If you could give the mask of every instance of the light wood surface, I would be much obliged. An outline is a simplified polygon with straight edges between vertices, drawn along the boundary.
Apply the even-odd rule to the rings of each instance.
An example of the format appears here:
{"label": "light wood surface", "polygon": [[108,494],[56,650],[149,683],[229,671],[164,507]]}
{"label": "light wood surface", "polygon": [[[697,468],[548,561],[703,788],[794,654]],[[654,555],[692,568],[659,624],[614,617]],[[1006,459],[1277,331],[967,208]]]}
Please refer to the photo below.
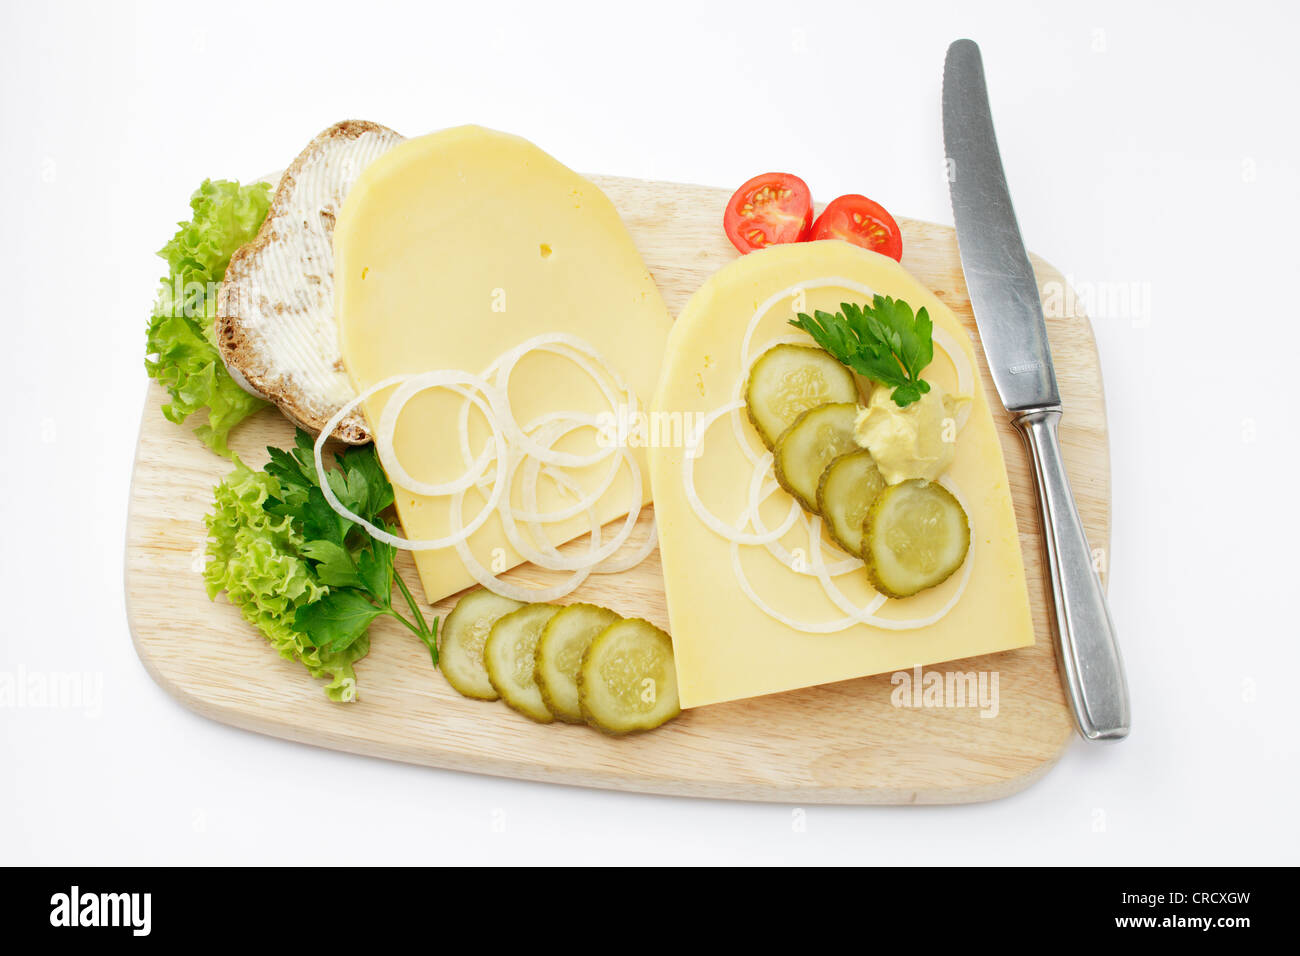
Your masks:
{"label": "light wood surface", "polygon": [[[358,666],[358,702],[332,705],[299,663],[281,659],[223,598],[210,603],[203,588],[204,512],[229,463],[207,450],[189,431],[161,416],[162,391],[153,386],[144,409],[131,492],[125,578],[129,623],[138,653],[152,677],[187,707],[218,721],[295,741],[437,767],[551,782],[665,794],[805,803],[956,803],[992,799],[1018,791],[1043,774],[1061,754],[1072,732],[1058,678],[1048,621],[1038,521],[1027,460],[1017,433],[1003,417],[1001,435],[1013,491],[1038,640],[1032,648],[926,668],[930,671],[992,671],[998,674],[999,704],[996,718],[982,718],[978,708],[905,708],[892,705],[890,674],[690,711],[655,733],[615,740],[583,727],[535,724],[502,705],[461,698],[432,667],[424,647],[399,626],[381,619],[372,630],[372,651]],[[597,176],[593,178],[618,206],[674,316],[705,278],[736,255],[720,231],[725,190]],[[1066,412],[1060,428],[1065,460],[1091,544],[1104,552],[1109,542],[1109,457],[1101,377],[1091,325],[1083,317],[1049,317],[1048,326]],[[975,332],[951,228],[902,219],[906,265]],[[592,601],[667,626],[658,554],[620,576],[593,576],[570,600]],[[289,446],[293,427],[269,408],[237,428],[230,444],[251,467],[266,462],[265,445]],[[1040,283],[1065,282],[1058,271],[1035,258]],[[408,555],[400,554],[398,570],[414,588],[417,581]],[[545,582],[546,573],[526,567],[515,572],[522,581]],[[979,348],[983,384],[994,406],[1000,407]]]}

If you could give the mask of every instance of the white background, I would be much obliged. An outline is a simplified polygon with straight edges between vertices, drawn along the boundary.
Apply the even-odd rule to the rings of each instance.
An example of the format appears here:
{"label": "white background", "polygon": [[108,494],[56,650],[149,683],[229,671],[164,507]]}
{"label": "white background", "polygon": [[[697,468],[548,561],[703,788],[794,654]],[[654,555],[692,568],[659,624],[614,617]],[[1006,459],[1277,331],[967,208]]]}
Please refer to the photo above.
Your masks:
{"label": "white background", "polygon": [[[0,368],[9,425],[0,454],[0,671],[102,673],[102,712],[0,709],[0,863],[419,862],[1090,863],[1297,862],[1297,625],[1296,350],[1300,146],[1295,5],[1086,3],[783,3],[622,5],[314,3],[292,10],[273,3],[19,4],[4,0],[0,21],[0,262],[5,287]],[[906,216],[952,222],[941,165],[940,82],[946,44],[963,35],[982,43],[1006,168],[1027,242],[1081,286],[1112,290],[1138,282],[1151,307],[1094,316],[1110,418],[1114,483],[1111,594],[1133,689],[1134,735],[1120,746],[1073,745],[1046,778],[1018,796],[988,805],[946,808],[807,808],[805,832],[792,828],[792,807],[621,795],[440,772],[325,752],[227,728],[190,714],[150,681],[134,655],[123,614],[122,545],[133,448],[146,382],[142,366],[143,327],[162,265],[153,255],[185,215],[188,193],[205,177],[247,178],[286,165],[316,131],[341,118],[373,118],[410,135],[469,121],[520,133],[579,170],[729,186],[770,167],[800,172],[820,199],[861,190]]]}

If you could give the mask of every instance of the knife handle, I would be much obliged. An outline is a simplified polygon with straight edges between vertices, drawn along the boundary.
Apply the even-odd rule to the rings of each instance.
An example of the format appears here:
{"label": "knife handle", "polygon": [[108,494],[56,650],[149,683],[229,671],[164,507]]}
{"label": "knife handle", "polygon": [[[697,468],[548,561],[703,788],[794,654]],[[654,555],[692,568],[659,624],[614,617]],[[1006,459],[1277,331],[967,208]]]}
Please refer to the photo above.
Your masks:
{"label": "knife handle", "polygon": [[1123,666],[1109,609],[1068,482],[1060,449],[1058,427],[1061,411],[1058,406],[1022,411],[1013,420],[1027,443],[1037,492],[1054,614],[1057,659],[1079,733],[1089,740],[1118,740],[1127,736],[1130,725],[1129,697]]}

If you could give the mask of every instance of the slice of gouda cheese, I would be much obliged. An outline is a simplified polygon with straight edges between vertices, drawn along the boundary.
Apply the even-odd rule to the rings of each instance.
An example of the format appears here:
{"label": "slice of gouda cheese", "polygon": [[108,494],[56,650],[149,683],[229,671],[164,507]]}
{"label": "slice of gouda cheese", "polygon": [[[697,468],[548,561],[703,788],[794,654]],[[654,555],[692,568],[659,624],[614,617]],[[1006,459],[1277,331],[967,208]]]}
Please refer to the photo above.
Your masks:
{"label": "slice of gouda cheese", "polygon": [[[776,620],[745,593],[733,566],[732,545],[701,521],[687,497],[682,466],[687,450],[683,445],[651,447],[651,473],[681,700],[686,708],[1028,646],[1034,638],[1015,517],[997,431],[976,368],[970,337],[948,308],[892,260],[837,240],[776,246],[743,257],[719,271],[693,296],[674,326],[651,415],[659,422],[692,421],[732,401],[753,360],[775,341],[806,336],[786,323],[798,312],[836,311],[842,302],[870,301],[863,288],[927,308],[940,337],[961,354],[954,359],[939,348],[923,377],[959,395],[958,365],[965,362],[972,380],[970,413],[956,438],[956,457],[945,475],[969,513],[972,532],[969,579],[952,609],[935,623],[912,630],[891,630],[859,622],[835,633],[809,633]],[[845,619],[811,570],[810,536],[797,526],[779,542],[784,550],[775,557],[763,546],[737,546],[741,568],[755,595],[777,613],[806,625]],[[700,502],[721,520],[735,525],[748,499],[752,469],[725,415],[703,436],[693,465]],[[965,568],[938,587],[906,599],[886,602],[876,614],[895,621],[924,619],[938,613],[962,588]],[[860,567],[833,579],[847,599],[863,605],[873,594]],[[778,488],[759,512],[770,529],[789,511],[790,497]],[[742,435],[755,449],[762,447],[741,410]],[[747,327],[760,310],[746,362],[742,354]],[[844,560],[827,552],[828,563]]]}
{"label": "slice of gouda cheese", "polygon": [[[654,391],[671,322],[658,290],[612,203],[599,189],[524,139],[477,127],[459,127],[404,142],[365,168],[346,199],[335,231],[335,308],[344,363],[359,391],[395,374],[454,369],[480,374],[504,351],[542,333],[569,333],[590,343],[645,402]],[[434,391],[419,394],[402,412],[395,431],[395,453],[416,481],[443,484],[465,471],[458,438],[460,396]],[[590,377],[571,362],[551,354],[532,353],[521,361],[510,378],[510,400],[520,425],[550,412],[614,412]],[[412,539],[439,539],[451,532],[451,498],[419,496],[397,489],[396,506],[404,533]],[[454,549],[418,552],[414,556],[427,599],[434,602],[474,583]],[[468,540],[473,556],[488,570],[499,573],[521,562],[495,515]],[[596,510],[605,523],[629,511],[632,475],[625,465]],[[591,518],[581,515],[546,528],[553,542],[567,541],[589,530]],[[598,440],[589,428],[556,447],[582,455]],[[570,500],[542,480],[540,509],[558,511]],[[368,422],[376,425],[392,390],[384,390],[363,404]],[[473,452],[482,449],[487,436],[485,420],[475,411],[469,422]],[[575,473],[583,487],[592,487],[606,472],[601,464]],[[465,499],[465,522],[474,517],[487,497],[472,489]],[[512,506],[523,506],[519,484],[511,490]],[[649,502],[649,480],[645,480],[641,501]],[[635,457],[644,468],[644,450]]]}

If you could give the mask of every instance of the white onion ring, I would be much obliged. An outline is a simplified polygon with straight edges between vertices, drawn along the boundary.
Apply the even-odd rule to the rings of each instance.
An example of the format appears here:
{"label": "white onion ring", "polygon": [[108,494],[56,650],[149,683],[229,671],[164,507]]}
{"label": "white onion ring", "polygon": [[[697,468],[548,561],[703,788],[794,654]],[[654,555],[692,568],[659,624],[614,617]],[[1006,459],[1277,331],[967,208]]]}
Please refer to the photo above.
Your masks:
{"label": "white onion ring", "polygon": [[[828,598],[844,613],[860,623],[871,623],[873,614],[886,603],[887,597],[879,592],[863,607],[856,606],[846,597],[834,582],[823,561],[821,550],[810,546],[812,572],[817,578]],[[821,516],[813,516],[810,520],[810,535],[820,540],[821,536]]]}
{"label": "white onion ring", "polygon": [[[536,540],[541,540],[532,526],[566,521],[586,511],[589,503],[593,504],[608,492],[619,472],[623,459],[612,455],[609,469],[597,487],[591,491],[582,493],[574,504],[560,511],[537,513],[535,495],[530,499],[527,489],[536,487],[539,472],[545,474],[568,491],[574,493],[582,490],[575,483],[566,481],[554,465],[544,467],[535,457],[528,456],[524,463],[525,506],[534,510],[521,512],[512,508],[514,518],[529,524]],[[596,416],[571,413],[548,413],[531,422],[524,430],[529,433],[541,427],[562,421],[577,422],[570,431],[580,427],[599,427]]]}
{"label": "white onion ring", "polygon": [[646,539],[624,556],[615,555],[593,568],[591,573],[602,574],[618,573],[627,570],[640,564],[652,553],[658,548],[657,523],[657,517],[652,516],[647,531]]}
{"label": "white onion ring", "polygon": [[[509,402],[508,383],[509,370],[527,353],[537,350],[544,350],[568,359],[585,371],[596,384],[609,404],[616,407],[618,402],[614,394],[582,352],[567,343],[574,342],[583,347],[603,365],[603,371],[619,385],[622,381],[612,367],[589,346],[576,337],[561,333],[554,333],[548,336],[537,336],[504,353],[487,366],[482,374],[483,378],[495,377],[499,396],[506,410],[510,411],[509,422],[515,421]],[[567,417],[568,413],[552,412],[541,416],[522,428],[523,433],[531,432],[540,422],[558,417]],[[638,407],[635,392],[624,387],[624,397],[633,413]],[[467,432],[469,407],[463,405],[461,412],[461,429]],[[504,359],[513,356],[504,380],[499,372]],[[467,441],[462,439],[462,457],[469,458],[470,454]],[[538,340],[552,338],[562,340],[542,342]]]}
{"label": "white onion ring", "polygon": [[731,545],[731,554],[733,571],[743,592],[757,608],[771,618],[791,629],[811,634],[827,634],[840,632],[857,623],[854,618],[849,617],[823,622],[805,622],[797,620],[776,610],[768,605],[757,595],[744,572],[740,559],[739,544],[733,541]]}
{"label": "white onion ring", "polygon": [[735,439],[752,465],[759,466],[765,453],[770,457],[771,453],[763,445],[761,451],[756,450],[751,439],[745,429],[740,410],[747,404],[740,396],[743,378],[737,385],[732,401],[735,406],[730,413],[730,422]]}
{"label": "white onion ring", "polygon": [[[330,506],[336,513],[366,529],[373,538],[402,550],[416,551],[435,550],[460,544],[483,525],[499,505],[505,485],[502,472],[506,454],[506,446],[503,438],[497,440],[497,470],[493,490],[486,504],[470,523],[462,529],[458,527],[452,534],[438,539],[414,540],[396,536],[353,513],[338,500],[327,480],[322,453],[325,442],[345,417],[364,401],[380,390],[400,384],[410,376],[399,375],[391,377],[369,387],[340,408],[323,427],[313,447],[313,456],[322,492]],[[464,490],[456,493],[463,503]]]}
{"label": "white onion ring", "polygon": [[[567,596],[584,582],[591,572],[590,566],[573,572],[566,581],[546,588],[531,588],[511,582],[491,573],[480,564],[468,547],[466,534],[454,542],[458,556],[469,573],[482,586],[503,597],[522,602],[551,602]],[[463,491],[455,494],[451,509],[451,521],[454,529],[459,529],[461,523],[464,495]],[[601,531],[600,523],[592,509],[591,514],[591,536],[594,543],[599,546]]]}
{"label": "white onion ring", "polygon": [[968,421],[974,396],[973,372],[964,352],[953,337],[945,330],[936,325],[932,331],[932,341],[948,355],[954,366],[957,377],[957,395],[967,399],[958,413],[956,420],[956,429],[959,433]]}
{"label": "white onion ring", "polygon": [[[529,455],[545,463],[573,467],[584,467],[605,460],[617,449],[616,444],[588,456],[547,450],[527,435],[517,422],[509,405],[509,378],[515,366],[524,355],[532,351],[543,350],[568,358],[589,374],[613,407],[619,404],[583,356],[589,357],[601,365],[626,400],[626,404],[632,411],[637,408],[637,397],[612,367],[594,348],[578,337],[562,333],[547,333],[528,340],[503,354],[489,368],[496,374],[497,414],[508,436]],[[566,347],[579,354],[571,354],[558,346]]]}
{"label": "white onion ring", "polygon": [[[388,377],[366,389],[337,412],[318,437],[312,452],[325,498],[335,512],[366,529],[373,538],[404,550],[419,551],[453,547],[474,578],[497,593],[529,601],[550,601],[573,591],[591,572],[610,573],[637,565],[657,547],[657,526],[652,520],[647,538],[626,556],[616,554],[630,537],[642,510],[643,474],[629,448],[615,443],[587,457],[554,451],[553,446],[563,436],[580,427],[601,427],[597,416],[560,412],[547,413],[520,429],[509,402],[509,375],[522,356],[539,349],[567,358],[588,374],[617,414],[620,402],[634,415],[639,408],[637,396],[593,347],[574,335],[552,333],[535,337],[499,356],[482,376],[453,369]],[[396,386],[397,390],[385,406],[376,435],[377,454],[395,487],[428,497],[452,497],[452,533],[439,539],[416,540],[399,537],[361,518],[341,504],[326,480],[322,447],[344,417],[377,392]],[[398,461],[392,440],[402,409],[421,390],[444,387],[462,396],[458,436],[466,471],[452,481],[432,483],[415,480]],[[500,513],[509,540],[522,557],[544,568],[573,571],[567,581],[549,588],[530,589],[505,581],[483,568],[468,547],[468,540],[494,512]],[[610,489],[625,460],[629,466],[635,500],[618,535],[604,544],[595,505]],[[586,554],[568,559],[547,541],[540,525],[566,520],[586,511],[593,527]],[[579,499],[574,505],[559,511],[538,514],[536,485],[543,462],[548,476]],[[564,467],[584,467],[611,458],[610,469],[594,492],[587,492],[557,469]],[[468,419],[471,405],[482,411],[492,435],[477,457],[470,450]],[[464,496],[469,487],[485,488],[489,481],[493,487],[485,506],[468,525],[464,525]],[[524,494],[528,511],[514,511],[508,498],[520,463],[526,461]],[[519,533],[517,521],[527,522],[539,547],[531,547]],[[525,457],[512,456],[511,439],[526,450]],[[492,479],[485,474],[495,462]],[[546,429],[540,437],[532,433]]]}
{"label": "white onion ring", "polygon": [[[626,555],[621,556],[615,553],[590,569],[596,574],[609,574],[627,570],[638,565],[657,549],[658,545],[656,517],[652,515],[645,540]],[[562,488],[577,490],[576,484],[564,477],[562,472],[554,472],[549,475]],[[620,544],[625,543],[632,529],[628,527],[626,536],[620,531]],[[530,528],[536,541],[542,532],[530,524]],[[641,508],[639,493],[637,499],[638,516]],[[629,458],[629,466],[633,466],[633,460]],[[535,460],[530,458],[529,465],[533,464]],[[639,467],[635,471],[639,475]],[[616,460],[617,465],[622,460]],[[619,469],[615,468],[614,475]]]}
{"label": "white onion ring", "polygon": [[[451,495],[475,483],[483,476],[492,457],[493,445],[500,441],[501,432],[488,405],[477,395],[462,386],[469,386],[491,399],[493,389],[484,379],[469,373],[452,370],[437,370],[414,375],[401,384],[386,403],[375,436],[376,451],[392,483],[412,493],[430,497]],[[431,483],[417,480],[408,473],[397,457],[393,443],[397,421],[408,402],[418,393],[435,388],[447,388],[465,397],[463,429],[460,433],[462,456],[468,468],[458,479],[441,483]],[[487,420],[492,431],[492,439],[476,459],[470,456],[468,445],[467,411],[471,404],[479,408]]]}
{"label": "white onion ring", "polygon": [[[768,531],[760,516],[759,507],[781,486],[774,480],[764,487],[762,482],[768,473],[756,466],[752,474],[748,499],[749,521],[754,526],[756,534],[763,535]],[[793,554],[778,539],[764,543],[772,556],[796,573],[811,576],[814,572],[797,568]],[[836,547],[835,550],[844,557],[834,565],[830,572],[834,577],[860,570],[862,566],[862,559],[849,556]],[[810,550],[814,547],[809,518],[800,508],[799,520],[808,536]],[[828,544],[818,535],[818,542],[824,550]]]}
{"label": "white onion ring", "polygon": [[[532,522],[538,547],[531,546],[520,533],[511,508],[500,509],[503,527],[508,540],[522,558],[549,570],[574,571],[594,566],[613,555],[629,537],[637,521],[642,505],[642,479],[640,470],[628,449],[622,448],[622,454],[632,473],[634,506],[629,510],[623,528],[605,545],[601,545],[599,536],[594,537],[584,555],[568,557],[561,554],[556,547],[538,536],[541,530],[537,522]],[[536,487],[535,482],[525,487],[525,505],[535,513],[537,508]],[[583,427],[581,421],[564,428],[552,428],[549,444],[553,443],[576,428]],[[507,470],[506,483],[510,487],[520,460],[514,459]],[[586,508],[594,524],[598,521],[593,508],[598,496]],[[570,491],[580,490],[576,483],[563,479]]]}
{"label": "white onion ring", "polygon": [[[688,449],[683,458],[683,480],[685,494],[697,516],[708,527],[720,536],[733,543],[758,545],[779,539],[791,529],[800,512],[800,505],[792,498],[791,509],[784,522],[777,528],[764,534],[750,534],[725,523],[705,507],[699,497],[694,483],[694,460],[709,428],[717,419],[743,405],[743,401],[737,400],[712,411],[702,419],[695,434],[696,448]],[[767,458],[772,458],[769,451]]]}
{"label": "white onion ring", "polygon": [[[803,282],[787,287],[772,295],[760,305],[747,325],[742,341],[741,358],[741,367],[747,369],[751,366],[751,346],[753,337],[758,325],[764,316],[780,301],[802,291],[824,288],[844,288],[872,299],[876,293],[869,287],[843,277],[824,277]],[[803,341],[796,337],[794,341]]]}

